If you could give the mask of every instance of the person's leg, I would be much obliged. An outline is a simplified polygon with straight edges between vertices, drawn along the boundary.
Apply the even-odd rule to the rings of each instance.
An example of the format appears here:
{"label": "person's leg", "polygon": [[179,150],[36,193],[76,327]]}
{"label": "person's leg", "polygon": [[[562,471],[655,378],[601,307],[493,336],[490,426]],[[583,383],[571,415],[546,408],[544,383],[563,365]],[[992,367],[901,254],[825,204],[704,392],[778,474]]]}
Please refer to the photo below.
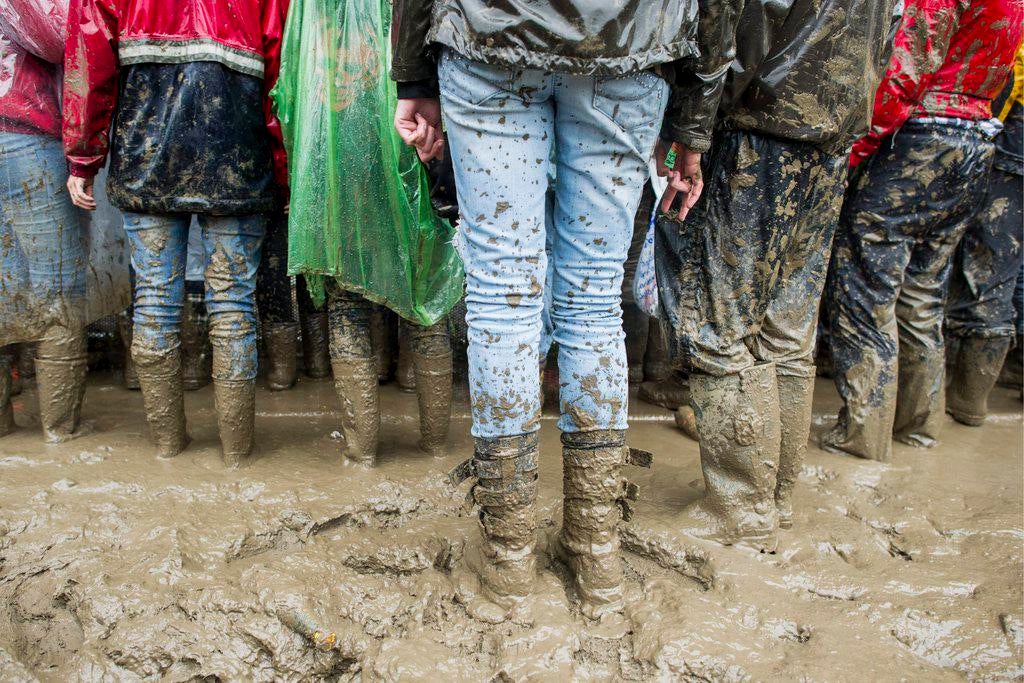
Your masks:
{"label": "person's leg", "polygon": [[946,326],[947,332],[959,341],[950,376],[947,380],[946,411],[959,422],[973,426],[982,424],[986,418],[988,395],[995,384],[1015,335],[1014,293],[1021,270],[1021,242],[1020,227],[1024,218],[1019,176],[993,168],[988,185],[988,195],[982,210],[971,223],[958,248],[954,259],[950,282]]}
{"label": "person's leg", "polygon": [[189,443],[184,408],[180,346],[180,331],[182,315],[189,216],[124,213],[124,226],[131,248],[131,258],[135,283],[131,348],[132,360],[142,393],[147,416],[158,457],[173,457],[185,449]]}
{"label": "person's leg", "polygon": [[273,391],[287,390],[293,386],[297,377],[297,361],[298,327],[292,305],[291,279],[287,271],[287,214],[280,213],[271,217],[261,254],[261,260],[257,278],[257,307],[259,312],[268,367],[266,374],[268,388]]}
{"label": "person's leg", "polygon": [[223,217],[204,215],[199,217],[207,259],[205,278],[207,307],[213,351],[213,371],[214,394],[224,463],[229,467],[238,467],[253,450],[255,411],[255,384],[258,367],[255,299],[256,279],[262,242],[266,231],[267,216],[261,214]]}
{"label": "person's leg", "polygon": [[418,397],[421,435],[420,448],[437,457],[444,457],[451,416],[452,394],[452,375],[453,367],[451,346],[446,320],[442,319],[433,325],[426,327],[411,323],[404,326],[404,330],[409,339],[408,347],[415,376],[415,389]]}
{"label": "person's leg", "polygon": [[555,78],[555,117],[556,185],[551,256],[553,262],[551,318],[558,355],[563,462],[563,524],[559,540],[574,575],[584,615],[596,619],[624,609],[623,578],[618,532],[624,483],[620,468],[626,463],[625,432],[627,425],[628,377],[621,304],[624,267],[648,169],[668,96],[668,85],[654,73],[642,72],[620,77],[582,77],[560,76]]}
{"label": "person's leg", "polygon": [[908,155],[912,153],[914,140],[905,139],[901,134],[860,167],[852,176],[833,245],[832,270],[827,281],[826,291],[834,381],[843,403],[836,426],[822,438],[822,448],[880,461],[890,461],[892,450],[892,428],[896,405],[898,334],[895,309],[905,269],[910,257],[912,235],[919,219],[917,212],[916,178],[908,172]]}
{"label": "person's leg", "polygon": [[373,466],[377,454],[380,426],[378,375],[378,358],[374,349],[371,330],[372,304],[362,296],[345,290],[335,280],[328,280],[326,309],[329,317],[330,356],[333,367],[335,385],[341,404],[341,426],[345,441],[344,456],[353,462]]}
{"label": "person's leg", "polygon": [[798,170],[787,172],[780,169],[778,174],[788,176],[802,199],[796,212],[773,213],[765,226],[788,236],[783,263],[761,329],[749,344],[753,353],[760,361],[775,362],[780,414],[780,458],[774,495],[781,528],[792,527],[792,493],[802,468],[811,427],[813,390],[816,373],[814,358],[820,302],[825,284],[832,244],[843,200],[848,168],[848,157],[826,154],[809,145],[792,144],[788,146],[791,157],[775,157],[789,168],[798,160]]}
{"label": "person's leg", "polygon": [[501,622],[532,590],[535,571],[535,519],[537,439],[535,433],[539,428],[540,388],[537,370],[546,265],[545,238],[547,173],[554,134],[550,76],[535,70],[516,70],[474,62],[445,50],[439,68],[442,107],[456,177],[460,211],[459,240],[466,273],[466,300],[469,347],[469,376],[475,452],[466,474],[477,476],[474,497],[481,506],[482,545],[468,549],[467,562],[479,579],[482,590],[476,591],[470,580],[460,586],[460,597],[476,618]]}
{"label": "person's leg", "polygon": [[13,407],[11,402],[12,390],[12,373],[14,361],[13,345],[0,347],[0,437],[5,436],[15,429],[16,425],[14,420]]}
{"label": "person's leg", "polygon": [[935,443],[944,418],[944,386],[945,347],[943,335],[943,320],[952,255],[985,193],[993,156],[993,146],[979,131],[946,125],[916,125],[912,127],[916,156],[906,163],[917,175],[917,186],[913,191],[918,198],[919,228],[896,306],[899,334],[899,385],[893,429],[894,439],[910,445],[928,447]]}
{"label": "person's leg", "polygon": [[1013,296],[1013,303],[1015,311],[1015,339],[1013,347],[1008,354],[998,381],[998,385],[1020,390],[1024,387],[1024,258],[1021,258]]}
{"label": "person's leg", "polygon": [[318,309],[314,304],[309,292],[305,277],[297,275],[296,282],[297,299],[302,340],[302,349],[304,373],[312,379],[320,379],[328,377],[331,373],[331,363],[329,354],[328,331],[328,315],[326,305]]}

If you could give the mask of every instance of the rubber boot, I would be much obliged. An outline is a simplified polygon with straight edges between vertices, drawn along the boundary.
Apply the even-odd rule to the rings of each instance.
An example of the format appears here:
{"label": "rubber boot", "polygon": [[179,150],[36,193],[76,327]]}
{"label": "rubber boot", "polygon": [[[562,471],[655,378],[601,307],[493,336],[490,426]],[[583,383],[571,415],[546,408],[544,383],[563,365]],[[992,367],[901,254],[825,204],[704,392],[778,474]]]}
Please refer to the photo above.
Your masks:
{"label": "rubber boot", "polygon": [[628,378],[629,384],[641,384],[644,380],[644,356],[648,343],[650,323],[649,317],[634,303],[623,302],[622,309],[623,328],[625,336],[625,346],[628,369]]}
{"label": "rubber boot", "polygon": [[174,349],[161,353],[143,350],[133,344],[132,353],[152,438],[157,447],[157,458],[171,458],[183,452],[191,440],[186,429],[180,349]]}
{"label": "rubber boot", "polygon": [[48,333],[49,337],[38,343],[35,367],[40,417],[44,438],[47,443],[60,443],[79,437],[92,431],[91,425],[81,422],[80,417],[85,390],[85,382],[88,369],[84,329],[74,332],[59,330]]}
{"label": "rubber boot", "polygon": [[362,358],[350,358],[333,361],[334,381],[341,405],[341,430],[346,441],[344,451],[345,457],[354,462],[370,466],[374,465],[379,441],[380,421],[377,356]]}
{"label": "rubber boot", "polygon": [[788,375],[777,375],[780,415],[780,452],[775,497],[780,528],[788,529],[792,527],[793,510],[792,505],[792,491],[799,477],[806,454],[812,419],[812,403],[815,375],[805,377]]}
{"label": "rubber boot", "polygon": [[297,377],[297,365],[298,325],[292,321],[283,323],[268,323],[262,326],[263,331],[266,355],[268,366],[266,377],[268,388],[273,391],[281,391],[289,389],[295,384]]}
{"label": "rubber boot", "polygon": [[416,391],[416,372],[414,368],[413,354],[410,348],[410,334],[408,325],[402,325],[399,340],[399,350],[397,367],[396,372],[396,380],[399,390],[406,393],[411,393]]}
{"label": "rubber boot", "polygon": [[963,425],[978,426],[984,424],[988,411],[988,397],[997,380],[1011,344],[1011,339],[1007,337],[983,338],[979,337],[967,337],[959,340],[959,350],[948,381],[946,395],[946,412]]}
{"label": "rubber boot", "polygon": [[315,379],[327,378],[331,371],[331,365],[328,348],[328,318],[326,310],[319,310],[299,314],[302,339],[304,373],[309,377]]}
{"label": "rubber boot", "polygon": [[0,437],[6,436],[15,429],[13,406],[11,401],[13,382],[13,354],[10,349],[0,348]]}
{"label": "rubber boot", "polygon": [[242,465],[253,451],[254,439],[255,404],[256,380],[214,380],[214,395],[218,421],[220,439],[222,447],[222,459],[226,467],[236,468]]}
{"label": "rubber boot", "polygon": [[182,319],[181,334],[181,355],[183,371],[183,388],[187,391],[195,391],[209,384],[212,380],[212,348],[209,336],[208,318],[205,313],[205,304],[193,300],[187,295]]}
{"label": "rubber boot", "polygon": [[132,357],[132,331],[133,323],[130,311],[118,314],[118,327],[124,350],[122,369],[122,384],[124,388],[131,390],[139,390],[140,386],[139,379],[137,375]]}
{"label": "rubber boot", "polygon": [[[11,376],[11,381],[10,396],[17,396],[22,393],[24,382],[20,374],[17,369],[18,350],[20,345],[17,344],[6,347],[6,351],[8,359],[8,372]],[[4,350],[0,348],[0,364],[3,363]]]}
{"label": "rubber boot", "polygon": [[611,615],[622,613],[625,603],[618,526],[623,517],[623,508],[629,487],[621,472],[622,465],[629,461],[624,429],[562,434],[563,454],[563,525],[558,541],[560,554],[564,555],[573,574],[581,601],[581,611],[587,618],[605,621]]}
{"label": "rubber boot", "polygon": [[382,305],[373,305],[370,323],[370,330],[373,348],[377,357],[378,382],[382,384],[389,382],[392,378],[393,367],[397,362],[394,357],[397,351],[398,324],[394,315]]}
{"label": "rubber boot", "polygon": [[18,373],[24,382],[36,377],[35,362],[37,342],[25,342],[20,344],[18,349],[17,368]]}
{"label": "rubber boot", "polygon": [[705,375],[690,375],[690,386],[700,439],[701,464],[705,483],[705,496],[683,509],[679,522],[684,533],[728,545],[740,544],[771,553],[776,548],[778,520],[774,498],[780,446],[780,426],[779,400],[774,363],[755,366],[738,374],[716,377]]}
{"label": "rubber boot", "polygon": [[945,395],[944,388],[945,360],[944,351],[907,354],[900,354],[898,361],[898,385],[893,426],[893,439],[915,447],[931,447],[936,443],[943,419]]}
{"label": "rubber boot", "polygon": [[656,318],[649,318],[649,332],[644,361],[644,372],[645,380],[655,382],[663,382],[669,378],[672,373],[669,361],[668,339],[661,321]]}
{"label": "rubber boot", "polygon": [[537,527],[535,504],[538,488],[537,475],[538,433],[515,436],[492,438],[476,438],[474,457],[457,467],[449,476],[454,484],[474,475],[477,480],[472,490],[472,499],[480,506],[479,519],[481,534],[481,545],[467,548],[466,562],[473,580],[460,582],[457,596],[474,618],[489,623],[499,623],[508,619],[529,596],[536,578],[536,558],[534,552]]}
{"label": "rubber boot", "polygon": [[680,372],[672,372],[664,380],[645,382],[641,385],[638,394],[639,398],[649,403],[671,410],[675,410],[690,402],[690,393],[687,380]]}
{"label": "rubber boot", "polygon": [[453,359],[445,321],[425,328],[417,325],[408,324],[406,336],[410,338],[409,349],[415,374],[415,386],[418,398],[420,425],[420,449],[436,457],[445,457],[451,417]]}
{"label": "rubber boot", "polygon": [[1015,389],[1020,391],[1024,382],[1024,337],[1017,335],[1013,346],[1008,353],[1001,373],[997,383],[1000,386]]}

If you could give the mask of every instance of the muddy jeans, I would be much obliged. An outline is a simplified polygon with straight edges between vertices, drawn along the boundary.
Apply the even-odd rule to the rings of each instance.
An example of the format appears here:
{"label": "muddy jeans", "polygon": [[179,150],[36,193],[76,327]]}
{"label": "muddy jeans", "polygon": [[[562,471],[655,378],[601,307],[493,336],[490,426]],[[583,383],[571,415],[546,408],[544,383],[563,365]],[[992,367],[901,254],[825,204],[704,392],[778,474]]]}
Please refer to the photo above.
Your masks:
{"label": "muddy jeans", "polygon": [[627,378],[620,301],[623,267],[648,166],[667,101],[668,85],[651,71],[616,77],[575,76],[491,65],[468,60],[446,49],[439,68],[442,105],[456,176],[461,217],[459,239],[466,270],[470,379],[474,437],[496,437],[534,432],[539,428],[540,396],[537,367],[547,255],[545,251],[548,173],[554,145],[556,192],[551,214],[553,273],[551,315],[554,341],[558,344],[562,416],[558,427],[567,432],[627,428]]}
{"label": "muddy jeans", "polygon": [[671,329],[670,347],[676,367],[708,375],[721,376],[739,373],[761,363],[774,362],[780,375],[808,377],[814,374],[813,355],[819,301],[824,285],[829,253],[843,197],[847,173],[847,156],[824,153],[812,144],[783,140],[746,131],[719,131],[715,136],[711,152],[704,159],[705,192],[683,223],[659,216],[656,233],[656,267],[662,309]]}
{"label": "muddy jeans", "polygon": [[988,193],[978,214],[969,226],[954,255],[949,288],[949,301],[946,311],[946,328],[955,337],[998,337],[1015,335],[1015,310],[1013,297],[1021,267],[1021,227],[1024,223],[1021,176],[993,168],[988,183]]}
{"label": "muddy jeans", "polygon": [[891,437],[915,445],[928,445],[934,441],[943,411],[944,348],[942,331],[945,296],[951,257],[985,191],[994,148],[980,128],[968,122],[926,123],[911,120],[854,174],[836,235],[828,295],[835,382],[844,404],[836,427],[823,445],[878,461],[891,458]]}
{"label": "muddy jeans", "polygon": [[65,186],[67,178],[66,162],[60,140],[42,135],[24,135],[0,132],[0,242],[0,286],[22,289],[37,302],[31,309],[39,312],[40,320],[30,322],[34,331],[51,330],[43,336],[77,336],[81,329],[82,301],[85,297],[87,258],[84,229],[79,211],[72,204]]}
{"label": "muddy jeans", "polygon": [[[244,216],[198,216],[207,263],[205,272],[206,304],[214,353],[213,379],[218,380],[247,380],[256,378],[257,361],[254,293],[261,246],[265,230],[266,216],[257,214]],[[134,310],[133,350],[142,349],[157,354],[178,348],[184,297],[186,253],[190,216],[186,214],[154,215],[125,212],[124,217],[125,229],[132,247],[132,264],[136,276]]]}

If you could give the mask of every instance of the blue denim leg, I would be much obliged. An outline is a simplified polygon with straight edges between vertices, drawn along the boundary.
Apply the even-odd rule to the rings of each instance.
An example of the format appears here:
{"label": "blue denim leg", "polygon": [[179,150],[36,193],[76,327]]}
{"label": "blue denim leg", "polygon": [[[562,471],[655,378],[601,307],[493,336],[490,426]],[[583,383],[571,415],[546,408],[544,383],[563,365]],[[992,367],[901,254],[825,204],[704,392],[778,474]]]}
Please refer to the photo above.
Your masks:
{"label": "blue denim leg", "polygon": [[134,274],[133,353],[148,353],[162,355],[179,347],[184,297],[185,269],[190,216],[183,214],[170,215],[142,214],[124,212],[124,226],[131,248],[131,261]]}
{"label": "blue denim leg", "polygon": [[558,76],[534,70],[515,70],[473,62],[446,50],[439,71],[443,109],[457,181],[461,214],[460,237],[467,276],[467,314],[474,437],[497,437],[537,431],[540,401],[536,368],[548,257],[544,250],[549,216],[546,195],[552,146],[557,136],[556,196],[551,224],[554,231],[551,318],[558,344],[563,414],[560,427],[567,431],[625,428],[627,396],[619,301],[622,269],[634,217],[668,90],[663,81],[649,72],[614,80]]}
{"label": "blue denim leg", "polygon": [[250,380],[256,377],[258,367],[256,337],[255,289],[262,242],[266,231],[267,216],[259,214],[240,216],[199,216],[206,258],[205,282],[211,344],[213,348],[213,380]]}
{"label": "blue denim leg", "polygon": [[85,297],[87,260],[85,228],[81,213],[71,202],[66,188],[67,170],[61,142],[48,136],[24,135],[0,132],[0,217],[5,225],[0,234],[10,231],[10,237],[3,239],[3,275],[8,276],[27,275],[28,281],[10,283],[14,287],[27,287],[34,301],[33,309],[46,318],[44,326],[81,327],[82,301]]}

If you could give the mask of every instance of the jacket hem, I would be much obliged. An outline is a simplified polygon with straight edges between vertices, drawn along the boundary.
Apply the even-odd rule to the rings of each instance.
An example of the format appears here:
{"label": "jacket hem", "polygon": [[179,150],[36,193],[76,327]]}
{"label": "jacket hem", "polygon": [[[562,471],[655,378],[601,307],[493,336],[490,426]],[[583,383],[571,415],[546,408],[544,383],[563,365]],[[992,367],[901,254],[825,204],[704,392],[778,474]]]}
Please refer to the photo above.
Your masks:
{"label": "jacket hem", "polygon": [[281,201],[274,197],[238,200],[223,200],[186,199],[178,197],[144,196],[130,194],[109,184],[107,190],[109,202],[119,210],[135,213],[152,214],[189,214],[226,215],[247,215],[273,212],[282,208]]}

